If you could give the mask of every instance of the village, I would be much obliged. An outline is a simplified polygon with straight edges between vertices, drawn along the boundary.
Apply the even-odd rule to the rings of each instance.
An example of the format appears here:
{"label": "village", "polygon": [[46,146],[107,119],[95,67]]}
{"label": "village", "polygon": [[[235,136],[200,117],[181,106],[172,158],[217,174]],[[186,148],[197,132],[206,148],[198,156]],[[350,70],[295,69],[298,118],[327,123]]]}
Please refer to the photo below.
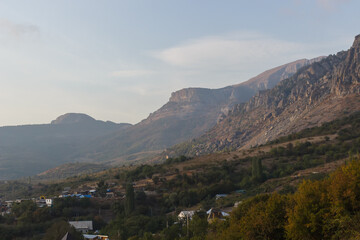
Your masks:
{"label": "village", "polygon": [[[100,183],[100,187],[92,187],[86,186],[82,188],[71,189],[71,187],[64,187],[61,193],[56,196],[48,197],[43,195],[36,198],[24,199],[19,199],[0,201],[0,215],[3,216],[11,214],[13,206],[20,204],[23,202],[30,201],[34,202],[38,208],[52,208],[57,199],[64,199],[68,198],[77,199],[87,199],[94,202],[108,203],[111,204],[117,201],[123,201],[126,197],[125,189],[120,187],[116,187],[117,183],[109,182],[107,183]],[[94,226],[93,221],[89,220],[84,220],[80,221],[68,221],[68,223],[76,229],[76,231],[81,232],[85,240],[110,240],[108,235],[99,233],[99,229],[95,229]],[[211,209],[206,210],[207,220],[210,223],[217,219],[220,220],[224,220],[228,217],[233,207],[230,207],[222,209],[214,207],[209,208]],[[192,219],[193,217],[199,210],[192,210],[193,208],[167,213],[173,215],[177,214],[177,221],[173,224],[180,224],[186,227]],[[154,190],[145,190],[148,183],[149,179],[145,179],[132,183],[135,192],[143,192],[148,197],[158,197],[159,193]],[[106,222],[110,222],[114,216],[107,214],[105,209],[102,213],[99,208],[99,215],[102,215]],[[215,199],[218,200],[227,197],[228,194],[216,194]],[[71,235],[68,231],[61,240],[72,239]],[[236,194],[242,194],[246,192],[245,190],[237,190]],[[242,202],[236,202],[234,206],[235,207]],[[101,186],[106,187],[106,189],[101,189]],[[114,188],[107,188],[111,186]]]}

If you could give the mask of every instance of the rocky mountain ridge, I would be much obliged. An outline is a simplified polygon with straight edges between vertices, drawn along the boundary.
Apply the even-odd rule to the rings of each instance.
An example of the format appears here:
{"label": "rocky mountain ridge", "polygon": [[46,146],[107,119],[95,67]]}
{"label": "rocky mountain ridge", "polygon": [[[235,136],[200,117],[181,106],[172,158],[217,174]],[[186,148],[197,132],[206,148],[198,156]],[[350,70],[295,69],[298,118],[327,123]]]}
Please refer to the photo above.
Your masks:
{"label": "rocky mountain ridge", "polygon": [[[98,161],[107,160],[114,162],[122,163],[135,160],[140,159],[144,156],[148,157],[150,153],[157,153],[169,147],[187,140],[200,136],[213,127],[227,115],[230,109],[237,104],[242,103],[247,101],[256,94],[260,87],[271,86],[276,82],[282,81],[282,77],[294,74],[299,69],[312,62],[320,60],[320,57],[312,60],[303,59],[280,66],[270,70],[265,74],[261,74],[251,79],[251,83],[246,82],[239,84],[218,89],[194,88],[187,88],[172,93],[168,102],[155,112],[150,114],[148,118],[118,134],[115,134],[93,144],[83,151],[85,155]],[[267,82],[271,80],[271,84]]]}
{"label": "rocky mountain ridge", "polygon": [[347,51],[342,51],[335,55],[331,55],[302,69],[291,77],[281,82],[271,90],[261,91],[244,104],[239,104],[231,111],[227,117],[208,132],[199,138],[169,149],[166,154],[184,154],[195,155],[241,147],[246,148],[262,144],[281,136],[323,123],[360,110],[360,87],[359,83],[360,63],[359,55],[360,43],[360,34],[355,40],[351,48]]}
{"label": "rocky mountain ridge", "polygon": [[245,102],[255,95],[258,90],[271,86],[285,77],[293,74],[299,69],[316,60],[301,60],[289,63],[265,72],[247,82],[218,89],[192,88],[183,89],[172,93],[168,103],[153,113],[146,119],[135,125],[125,124],[118,124],[96,120],[86,114],[70,113],[60,116],[49,124],[7,127],[0,128],[0,175],[3,179],[35,174],[62,164],[72,162],[97,162],[115,164],[133,163],[147,159],[161,152],[168,147],[201,135],[221,121],[236,104]]}

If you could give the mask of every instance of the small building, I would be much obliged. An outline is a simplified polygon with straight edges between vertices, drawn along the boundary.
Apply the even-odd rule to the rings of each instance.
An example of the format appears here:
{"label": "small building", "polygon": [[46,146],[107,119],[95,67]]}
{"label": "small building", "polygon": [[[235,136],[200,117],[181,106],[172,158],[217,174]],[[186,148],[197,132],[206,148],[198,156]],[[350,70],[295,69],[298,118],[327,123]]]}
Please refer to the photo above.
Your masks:
{"label": "small building", "polygon": [[42,208],[43,207],[47,206],[46,201],[46,199],[44,198],[39,198],[41,199],[36,199],[35,202],[37,206]]}
{"label": "small building", "polygon": [[227,194],[216,194],[216,196],[215,197],[217,201],[218,199],[223,198],[227,196]]}
{"label": "small building", "polygon": [[234,191],[238,194],[245,194],[246,192],[246,190],[242,189]]}
{"label": "small building", "polygon": [[189,219],[191,220],[195,213],[194,211],[181,211],[178,216],[179,221],[180,220],[184,220]]}
{"label": "small building", "polygon": [[83,234],[84,239],[89,240],[109,240],[109,237],[106,235],[99,235],[87,234]]}
{"label": "small building", "polygon": [[1,216],[5,216],[6,215],[11,214],[11,208],[9,208],[6,206],[2,205],[0,208],[0,212]]}
{"label": "small building", "polygon": [[5,200],[5,205],[9,208],[11,208],[14,203],[14,201],[10,200],[6,201]]}
{"label": "small building", "polygon": [[81,195],[77,198],[92,198],[92,195]]}
{"label": "small building", "polygon": [[242,205],[242,201],[238,201],[234,203],[234,208],[238,207],[241,203]]}
{"label": "small building", "polygon": [[229,214],[216,208],[211,208],[211,209],[207,211],[208,217],[207,219],[210,223],[216,219],[225,220],[225,217],[229,216]]}
{"label": "small building", "polygon": [[53,204],[53,199],[45,199],[45,202],[48,207],[51,207]]}
{"label": "small building", "polygon": [[83,233],[88,233],[88,232],[93,230],[93,222],[91,221],[69,221],[69,224],[74,227],[77,231],[81,231]]}

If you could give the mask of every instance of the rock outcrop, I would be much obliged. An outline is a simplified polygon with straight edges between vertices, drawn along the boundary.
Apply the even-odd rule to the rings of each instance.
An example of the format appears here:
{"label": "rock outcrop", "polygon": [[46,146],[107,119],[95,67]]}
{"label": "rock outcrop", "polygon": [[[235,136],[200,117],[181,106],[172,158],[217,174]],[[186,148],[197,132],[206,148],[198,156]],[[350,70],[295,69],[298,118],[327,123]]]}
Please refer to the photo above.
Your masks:
{"label": "rock outcrop", "polygon": [[244,104],[237,105],[226,118],[205,134],[199,138],[175,147],[168,150],[168,154],[181,154],[196,155],[227,149],[243,147],[247,148],[265,143],[278,137],[326,122],[360,110],[360,61],[359,57],[360,49],[360,35],[355,38],[354,44],[349,50],[340,52],[335,55],[331,55],[302,69],[291,77],[282,81],[272,89],[261,91]]}
{"label": "rock outcrop", "polygon": [[118,162],[123,162],[129,160],[134,161],[140,158],[142,153],[147,153],[151,152],[156,153],[181,142],[200,136],[213,127],[219,122],[226,117],[230,110],[237,104],[246,102],[260,89],[268,88],[281,81],[284,77],[293,75],[299,69],[321,58],[310,60],[301,60],[289,63],[279,67],[270,70],[253,78],[246,82],[240,84],[217,89],[195,88],[187,88],[174,92],[167,103],[144,120],[130,128],[118,134],[103,140],[88,149],[94,153],[91,156],[98,160],[109,159],[114,159]]}

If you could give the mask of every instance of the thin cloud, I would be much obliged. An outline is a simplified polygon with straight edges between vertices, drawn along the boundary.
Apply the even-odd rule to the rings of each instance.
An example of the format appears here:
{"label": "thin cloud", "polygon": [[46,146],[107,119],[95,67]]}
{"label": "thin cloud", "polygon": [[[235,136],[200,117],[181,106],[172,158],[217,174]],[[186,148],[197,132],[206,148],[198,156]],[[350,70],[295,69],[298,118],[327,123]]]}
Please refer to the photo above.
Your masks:
{"label": "thin cloud", "polygon": [[304,44],[275,39],[270,37],[258,34],[251,35],[247,33],[245,34],[238,34],[235,36],[213,37],[207,37],[190,41],[186,43],[156,52],[153,56],[165,63],[175,66],[184,68],[195,69],[220,70],[236,70],[250,65],[271,62],[275,59],[282,61],[291,58],[297,58],[305,54],[309,47]]}
{"label": "thin cloud", "polygon": [[39,28],[37,26],[29,24],[18,24],[13,22],[6,19],[0,19],[0,34],[5,34],[12,37],[19,38],[30,35],[38,35],[40,32]]}

